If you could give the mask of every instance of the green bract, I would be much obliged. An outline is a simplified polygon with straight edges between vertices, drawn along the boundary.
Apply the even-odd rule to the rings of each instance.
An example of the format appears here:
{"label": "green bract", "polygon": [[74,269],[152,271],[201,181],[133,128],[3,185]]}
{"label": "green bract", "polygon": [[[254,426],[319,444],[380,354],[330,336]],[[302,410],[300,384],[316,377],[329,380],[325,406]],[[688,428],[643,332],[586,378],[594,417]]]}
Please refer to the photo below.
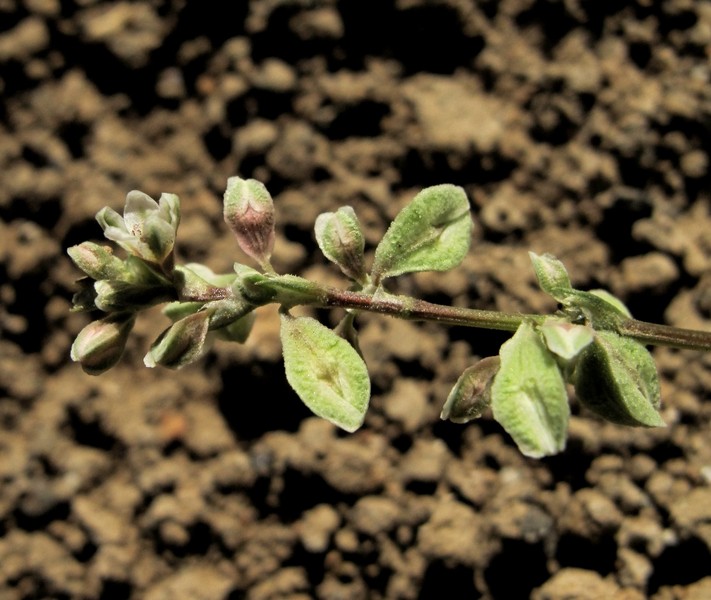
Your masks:
{"label": "green bract", "polygon": [[281,313],[281,336],[287,381],[311,411],[350,433],[362,426],[370,395],[370,381],[365,363],[354,348],[344,339],[311,317],[294,317],[286,313]]}
{"label": "green bract", "polygon": [[501,365],[491,389],[493,416],[512,437],[523,454],[537,458],[558,453],[565,448],[569,410],[568,399],[562,375],[555,360],[542,341],[540,333],[529,323],[523,322],[512,338],[500,348]]}
{"label": "green bract", "polygon": [[110,248],[96,244],[92,242],[84,242],[78,245],[68,248],[67,252],[77,266],[94,280],[113,279],[120,279],[125,276],[124,262],[114,255]]}
{"label": "green bract", "polygon": [[469,249],[472,228],[473,224],[469,214],[469,203],[463,189],[457,186],[447,184],[425,188],[399,213],[388,229],[376,250],[371,275],[375,283],[379,283],[382,279],[406,273],[430,270],[439,271],[449,270],[461,262]]}
{"label": "green bract", "polygon": [[550,254],[539,255],[529,252],[540,288],[564,306],[571,318],[582,320],[598,329],[614,330],[624,318],[630,317],[629,312],[621,301],[605,290],[582,291],[572,288],[567,271],[561,262]]}

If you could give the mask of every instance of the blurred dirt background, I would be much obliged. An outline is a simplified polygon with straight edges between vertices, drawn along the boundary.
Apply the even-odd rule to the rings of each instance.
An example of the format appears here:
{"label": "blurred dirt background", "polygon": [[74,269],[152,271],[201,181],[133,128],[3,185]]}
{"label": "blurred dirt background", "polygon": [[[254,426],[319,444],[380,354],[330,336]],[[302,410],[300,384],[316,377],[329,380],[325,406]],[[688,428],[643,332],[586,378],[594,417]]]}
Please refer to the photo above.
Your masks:
{"label": "blurred dirt background", "polygon": [[400,207],[425,185],[448,182],[465,186],[477,221],[472,251],[459,270],[400,278],[397,289],[432,301],[527,312],[556,309],[535,287],[526,250],[554,253],[565,262],[577,287],[606,287],[626,301],[637,318],[705,329],[711,327],[711,65],[711,3],[691,0],[257,0],[219,3],[190,1],[0,0],[0,599],[399,599],[432,598],[689,600],[711,598],[711,354],[655,349],[662,379],[666,430],[634,430],[603,424],[575,404],[566,453],[540,462],[523,458],[490,417],[464,427],[439,421],[439,411],[454,380],[475,358],[495,353],[506,335],[363,317],[360,341],[374,381],[371,407],[364,429],[349,436],[310,416],[284,381],[275,309],[263,309],[251,338],[244,346],[219,345],[205,360],[178,373],[144,369],[141,358],[166,321],[157,309],[140,320],[121,365],[99,378],[88,377],[68,358],[71,341],[90,316],[68,312],[77,272],[65,254],[66,247],[101,236],[93,215],[106,204],[120,210],[128,190],[178,193],[184,202],[178,256],[226,273],[241,255],[221,219],[221,194],[230,175],[259,178],[269,186],[278,209],[277,269],[346,285],[319,254],[310,230],[318,213],[350,203],[363,221],[370,251]]}

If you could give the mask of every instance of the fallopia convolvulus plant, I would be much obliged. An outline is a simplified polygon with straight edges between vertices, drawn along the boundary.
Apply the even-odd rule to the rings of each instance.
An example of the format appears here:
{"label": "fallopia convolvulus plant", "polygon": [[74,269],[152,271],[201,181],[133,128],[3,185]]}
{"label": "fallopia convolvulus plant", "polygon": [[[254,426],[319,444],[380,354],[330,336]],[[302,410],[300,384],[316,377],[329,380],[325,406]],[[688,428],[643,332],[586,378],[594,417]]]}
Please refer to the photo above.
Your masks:
{"label": "fallopia convolvulus plant", "polygon": [[[489,410],[526,456],[541,457],[560,453],[565,447],[570,409],[566,384],[572,385],[580,402],[603,419],[625,426],[664,427],[660,411],[660,385],[655,363],[645,344],[711,350],[711,333],[636,321],[619,300],[604,290],[575,290],[563,264],[551,255],[529,253],[540,288],[558,302],[560,309],[551,315],[507,313],[441,305],[387,291],[385,280],[420,271],[445,271],[458,266],[469,250],[473,223],[464,189],[447,183],[423,189],[394,219],[376,249],[371,267],[366,266],[364,237],[355,211],[347,206],[317,216],[314,237],[326,258],[338,266],[351,285],[338,289],[294,275],[276,273],[271,262],[275,236],[275,209],[271,195],[260,181],[231,177],[224,196],[224,218],[240,246],[259,268],[235,262],[233,273],[217,274],[199,263],[176,264],[174,250],[180,218],[179,197],[164,193],[157,202],[140,191],[128,193],[123,216],[106,207],[96,215],[106,238],[126,251],[122,259],[109,247],[86,241],[67,250],[74,263],[85,273],[73,300],[75,310],[98,311],[103,315],[79,332],[70,353],[88,374],[100,374],[118,363],[138,313],[152,305],[165,304],[163,312],[173,323],[151,345],[143,363],[178,369],[201,358],[216,338],[243,343],[248,338],[256,308],[270,303],[279,306],[282,348],[287,381],[312,412],[351,433],[362,425],[370,398],[370,378],[359,348],[356,322],[361,312],[374,312],[405,319],[434,321],[445,324],[513,331],[496,356],[486,357],[464,371],[444,403],[441,418],[464,424]],[[294,315],[292,309],[298,305],[346,309],[337,327],[330,329],[314,318]]]}

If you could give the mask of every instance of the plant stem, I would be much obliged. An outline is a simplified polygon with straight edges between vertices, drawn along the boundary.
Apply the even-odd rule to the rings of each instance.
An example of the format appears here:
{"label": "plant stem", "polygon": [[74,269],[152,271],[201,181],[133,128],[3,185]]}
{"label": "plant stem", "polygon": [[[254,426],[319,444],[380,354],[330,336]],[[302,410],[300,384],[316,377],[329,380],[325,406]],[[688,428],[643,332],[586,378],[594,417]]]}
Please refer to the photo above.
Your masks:
{"label": "plant stem", "polygon": [[707,331],[693,330],[658,324],[645,322],[633,319],[628,319],[619,324],[617,329],[620,334],[634,339],[644,344],[658,345],[684,349],[689,349],[707,351],[711,350],[711,332]]}
{"label": "plant stem", "polygon": [[368,294],[324,287],[321,306],[347,308],[390,315],[402,319],[431,321],[449,325],[457,325],[507,331],[515,331],[524,319],[540,323],[545,319],[544,315],[502,312],[467,308],[436,304],[410,297],[385,294]]}
{"label": "plant stem", "polygon": [[[515,332],[524,320],[540,324],[551,315],[513,313],[441,305],[410,297],[377,292],[373,294],[344,290],[328,286],[317,286],[311,291],[302,290],[303,294],[297,303],[324,308],[340,308],[379,313],[402,319],[428,321],[449,325],[473,327]],[[646,345],[655,345],[703,351],[711,351],[711,331],[693,330],[645,322],[633,319],[625,319],[616,325],[616,332]],[[198,295],[181,297],[181,301],[208,301],[228,296],[230,292],[226,288],[223,294],[216,293],[209,298]]]}
{"label": "plant stem", "polygon": [[[385,295],[379,296],[330,288],[324,288],[325,295],[322,306],[356,309],[391,315],[403,319],[432,321],[449,325],[456,325],[508,331],[515,331],[523,320],[541,323],[548,315],[512,313],[456,307],[436,304],[408,297]],[[633,319],[626,319],[617,326],[617,333],[636,340],[643,344],[648,344],[705,351],[711,351],[711,332],[686,329],[640,321]]]}

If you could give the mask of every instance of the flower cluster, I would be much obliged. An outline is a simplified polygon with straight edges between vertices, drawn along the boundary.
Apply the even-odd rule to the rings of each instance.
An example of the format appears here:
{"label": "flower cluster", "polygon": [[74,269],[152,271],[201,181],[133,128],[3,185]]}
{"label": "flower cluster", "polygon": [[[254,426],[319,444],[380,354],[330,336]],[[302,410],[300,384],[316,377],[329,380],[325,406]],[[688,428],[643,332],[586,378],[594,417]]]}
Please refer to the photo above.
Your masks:
{"label": "flower cluster", "polygon": [[[208,268],[200,264],[175,265],[174,250],[180,215],[180,202],[177,195],[164,193],[157,202],[145,193],[133,190],[127,194],[123,216],[107,206],[95,216],[107,239],[114,242],[129,254],[124,260],[115,256],[110,248],[89,241],[69,248],[67,253],[86,276],[78,281],[79,289],[73,299],[74,311],[100,311],[106,314],[85,327],[78,335],[71,349],[71,356],[89,374],[99,374],[113,367],[121,357],[138,312],[152,305],[168,302],[163,311],[173,322],[153,344],[144,359],[146,365],[179,368],[196,360],[205,353],[214,337],[243,342],[252,328],[254,303],[245,298],[239,274],[217,275]],[[274,215],[271,197],[261,183],[235,177],[230,179],[225,199],[225,219],[235,233],[241,248],[267,270],[274,239]]]}
{"label": "flower cluster", "polygon": [[97,220],[103,229],[105,237],[115,242],[129,253],[127,258],[121,259],[113,254],[111,248],[91,242],[84,242],[67,250],[74,263],[87,275],[79,281],[79,290],[73,298],[74,310],[89,311],[98,309],[108,315],[90,323],[78,335],[72,347],[71,356],[73,360],[80,362],[85,371],[92,374],[99,374],[115,365],[123,353],[128,336],[134,324],[137,311],[148,306],[174,299],[175,293],[172,281],[174,244],[180,217],[179,198],[172,194],[162,194],[159,203],[140,191],[131,191],[127,196],[123,217],[107,206],[97,214]]}

